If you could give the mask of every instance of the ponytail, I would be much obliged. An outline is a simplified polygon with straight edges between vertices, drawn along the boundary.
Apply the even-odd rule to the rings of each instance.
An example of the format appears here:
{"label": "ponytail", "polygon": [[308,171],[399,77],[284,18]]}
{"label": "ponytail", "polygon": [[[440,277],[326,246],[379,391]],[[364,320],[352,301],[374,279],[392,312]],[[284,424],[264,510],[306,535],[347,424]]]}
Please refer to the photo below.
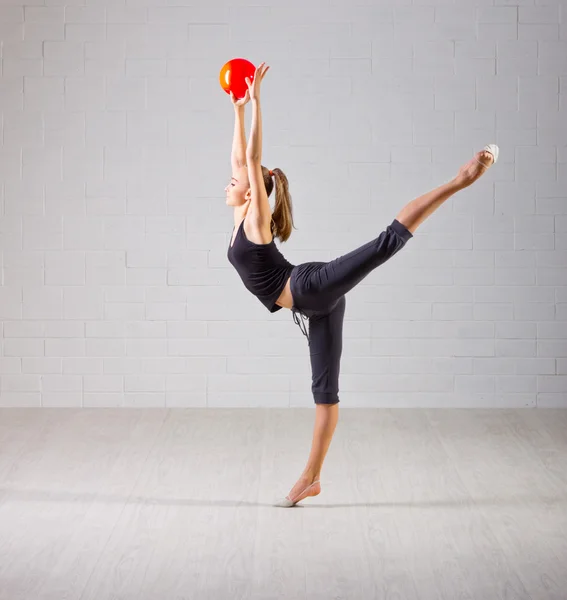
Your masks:
{"label": "ponytail", "polygon": [[267,195],[270,196],[275,184],[275,203],[274,210],[272,214],[271,229],[273,237],[278,237],[282,243],[287,241],[291,235],[293,226],[293,220],[291,196],[289,192],[289,185],[287,177],[281,169],[277,168],[271,171],[262,166]]}

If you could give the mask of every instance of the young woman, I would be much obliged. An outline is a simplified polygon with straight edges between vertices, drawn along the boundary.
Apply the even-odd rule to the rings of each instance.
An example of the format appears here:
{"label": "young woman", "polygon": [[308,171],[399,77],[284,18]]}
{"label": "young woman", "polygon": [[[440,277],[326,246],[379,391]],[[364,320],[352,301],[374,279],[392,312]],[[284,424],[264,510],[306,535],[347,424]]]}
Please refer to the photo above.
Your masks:
{"label": "young woman", "polygon": [[[256,70],[253,82],[246,80],[248,88],[245,98],[238,100],[231,94],[236,116],[232,154],[232,178],[226,190],[228,205],[234,207],[235,225],[227,253],[228,259],[237,271],[247,289],[259,299],[272,314],[284,307],[292,311],[294,320],[301,328],[309,343],[312,378],[312,391],[316,408],[315,424],[311,451],[305,469],[287,497],[278,501],[275,505],[289,507],[308,496],[316,496],[321,492],[320,472],[338,420],[338,385],[342,347],[342,333],[346,294],[376,268],[402,249],[421,223],[454,194],[475,182],[498,159],[498,147],[493,144],[487,146],[461,167],[457,175],[450,181],[407,204],[379,236],[347,254],[328,262],[310,262],[292,266],[273,243],[276,237],[285,242],[290,236],[293,225],[291,200],[286,175],[279,169],[269,170],[261,164],[262,146],[262,127],[260,97],[261,82],[269,69],[263,62]],[[250,140],[246,146],[244,122],[244,106],[252,102],[253,113]],[[268,199],[275,186],[275,206],[272,213]],[[305,323],[299,320],[298,315],[309,320],[309,334],[305,329]]]}

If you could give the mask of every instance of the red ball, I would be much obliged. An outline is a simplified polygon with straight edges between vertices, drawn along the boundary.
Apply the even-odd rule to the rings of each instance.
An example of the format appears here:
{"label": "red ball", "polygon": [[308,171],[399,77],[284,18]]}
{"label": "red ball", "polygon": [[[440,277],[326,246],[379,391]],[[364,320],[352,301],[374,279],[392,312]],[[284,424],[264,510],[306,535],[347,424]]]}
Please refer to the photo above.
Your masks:
{"label": "red ball", "polygon": [[236,58],[227,62],[221,69],[219,78],[221,86],[228,95],[232,91],[237,99],[244,98],[248,87],[244,78],[248,77],[253,83],[256,67],[250,61],[240,58]]}

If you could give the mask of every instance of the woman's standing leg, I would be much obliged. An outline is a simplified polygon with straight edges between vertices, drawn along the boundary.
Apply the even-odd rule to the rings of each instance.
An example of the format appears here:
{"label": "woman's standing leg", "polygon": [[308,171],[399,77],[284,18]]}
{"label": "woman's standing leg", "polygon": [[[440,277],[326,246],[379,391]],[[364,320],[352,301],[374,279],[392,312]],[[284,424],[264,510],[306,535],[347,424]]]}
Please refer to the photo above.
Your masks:
{"label": "woman's standing leg", "polygon": [[316,413],[311,451],[302,476],[310,483],[319,479],[323,463],[330,445],[338,419],[339,387],[340,366],[343,347],[343,326],[346,307],[346,299],[343,295],[328,314],[310,318],[309,323],[310,345],[310,359],[312,371],[312,392],[316,406]]}
{"label": "woman's standing leg", "polygon": [[329,313],[316,315],[309,319],[310,358],[312,371],[312,392],[316,406],[314,430],[310,454],[303,472],[287,496],[296,503],[305,497],[319,495],[322,485],[318,481],[338,420],[339,386],[340,364],[343,345],[343,325],[347,299],[343,296],[332,308]]}
{"label": "woman's standing leg", "polygon": [[307,464],[302,474],[313,481],[319,479],[321,472],[323,463],[329,448],[338,421],[339,409],[338,403],[333,404],[317,404],[311,449]]}
{"label": "woman's standing leg", "polygon": [[337,425],[339,413],[339,406],[337,402],[336,404],[316,404],[315,420],[311,450],[307,464],[303,472],[298,480],[286,497],[296,503],[309,496],[316,496],[321,492],[320,475],[323,463],[328,450]]}

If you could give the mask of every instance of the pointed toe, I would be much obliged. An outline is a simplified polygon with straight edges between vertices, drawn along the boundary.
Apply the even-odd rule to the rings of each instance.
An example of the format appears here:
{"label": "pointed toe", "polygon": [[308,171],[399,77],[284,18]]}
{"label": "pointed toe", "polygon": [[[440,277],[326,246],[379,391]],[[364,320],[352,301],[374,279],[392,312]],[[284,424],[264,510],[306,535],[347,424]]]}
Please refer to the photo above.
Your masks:
{"label": "pointed toe", "polygon": [[494,164],[497,162],[499,154],[499,147],[495,144],[489,144],[484,147],[484,149],[492,154],[494,158]]}
{"label": "pointed toe", "polygon": [[281,498],[277,500],[276,501],[273,505],[273,506],[280,507],[284,507],[289,508],[287,507],[291,507],[295,504],[287,497],[283,498]]}

